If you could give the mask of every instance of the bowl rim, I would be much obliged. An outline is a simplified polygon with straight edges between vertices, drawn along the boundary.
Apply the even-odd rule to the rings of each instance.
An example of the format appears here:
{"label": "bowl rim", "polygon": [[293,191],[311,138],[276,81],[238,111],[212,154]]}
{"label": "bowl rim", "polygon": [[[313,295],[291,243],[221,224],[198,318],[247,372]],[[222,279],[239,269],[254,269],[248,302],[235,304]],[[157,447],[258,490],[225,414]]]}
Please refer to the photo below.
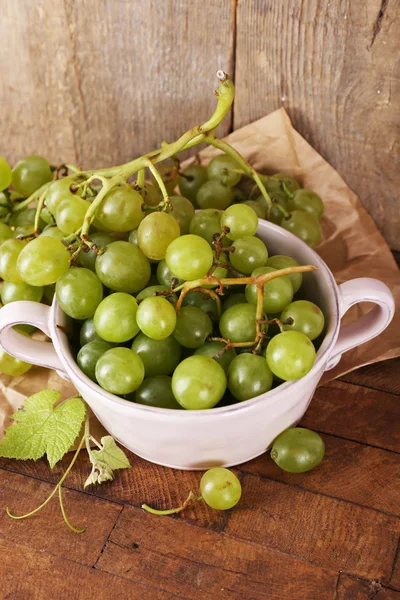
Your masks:
{"label": "bowl rim", "polygon": [[57,325],[58,320],[64,315],[58,303],[55,294],[51,308],[49,324],[51,331],[52,342],[63,365],[73,384],[75,379],[79,380],[82,386],[90,389],[92,393],[100,394],[107,401],[124,407],[133,412],[137,411],[160,416],[172,416],[177,419],[208,417],[212,415],[224,415],[246,411],[262,401],[270,405],[282,398],[282,394],[292,393],[293,402],[296,403],[296,395],[292,392],[299,383],[306,384],[314,378],[317,373],[327,361],[338,336],[340,325],[339,293],[337,284],[331,271],[322,258],[311,248],[300,239],[281,227],[259,218],[259,228],[267,231],[271,229],[284,238],[289,238],[305,250],[313,255],[313,262],[318,268],[318,272],[322,272],[327,276],[334,298],[334,312],[332,322],[317,353],[315,363],[309,372],[300,379],[286,382],[264,393],[247,400],[230,405],[206,409],[186,410],[179,410],[142,405],[119,397],[105,390],[86,376],[81,370],[73,358],[66,334],[63,332],[63,328]]}

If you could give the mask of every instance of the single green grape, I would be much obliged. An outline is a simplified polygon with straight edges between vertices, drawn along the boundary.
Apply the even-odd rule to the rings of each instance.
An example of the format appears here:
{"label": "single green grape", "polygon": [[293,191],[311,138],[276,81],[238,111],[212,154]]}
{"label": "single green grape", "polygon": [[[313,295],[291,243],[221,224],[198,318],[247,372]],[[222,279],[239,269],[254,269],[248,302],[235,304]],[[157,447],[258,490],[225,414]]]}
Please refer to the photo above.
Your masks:
{"label": "single green grape", "polygon": [[200,291],[189,291],[185,296],[182,303],[182,306],[194,306],[199,308],[209,316],[216,319],[218,316],[218,309],[216,301],[208,294],[204,292]]}
{"label": "single green grape", "polygon": [[[95,264],[97,256],[97,251],[85,245],[79,256],[79,261],[81,266],[95,272]],[[104,232],[97,232],[90,235],[89,241],[95,244],[97,249],[103,249],[109,244],[115,241],[114,237],[108,233]]]}
{"label": "single green grape", "polygon": [[[217,260],[215,251],[213,251],[213,260],[222,264],[215,264],[213,269],[211,273],[215,278],[220,279],[226,278],[228,275],[228,269],[222,265],[225,264],[229,264],[229,260],[227,255],[223,253],[220,256],[218,260]],[[211,284],[205,284],[202,286],[206,289],[211,289],[217,287],[218,284],[216,282]]]}
{"label": "single green grape", "polygon": [[179,182],[179,188],[182,195],[190,200],[194,206],[197,206],[196,198],[199,189],[208,179],[206,168],[200,165],[195,165],[188,166],[181,174]]}
{"label": "single green grape", "polygon": [[96,211],[96,217],[99,223],[108,229],[119,232],[129,231],[138,227],[144,217],[144,212],[142,211],[143,199],[139,192],[134,189],[130,185],[126,184],[114,188],[107,194]]}
{"label": "single green grape", "polygon": [[166,286],[169,290],[174,279],[176,283],[175,287],[182,284],[183,280],[180,279],[173,274],[169,269],[167,265],[165,260],[163,260],[158,263],[157,268],[157,279],[160,285]]}
{"label": "single green grape", "polygon": [[212,323],[210,317],[198,307],[194,306],[188,306],[181,308],[177,316],[176,326],[173,335],[180,345],[184,347],[193,349],[198,348],[203,345],[208,336],[212,334]]}
{"label": "single green grape", "polygon": [[23,225],[25,226],[17,227],[14,231],[14,236],[17,238],[23,238],[32,236],[34,234],[35,228],[33,225]]}
{"label": "single green grape", "polygon": [[200,355],[194,355],[187,358],[180,363],[175,370],[172,377],[172,390],[175,398],[182,407],[189,410],[200,410],[212,408],[217,404],[224,394],[226,389],[226,376],[224,370],[215,360],[208,356]]}
{"label": "single green grape", "polygon": [[12,171],[12,184],[15,190],[23,196],[28,197],[46,183],[51,181],[53,176],[50,166],[47,160],[39,156],[28,156],[17,162]]}
{"label": "single green grape", "polygon": [[323,237],[318,219],[313,214],[300,210],[294,210],[291,214],[289,218],[284,218],[281,223],[281,226],[288,231],[289,231],[301,239],[312,248],[318,245]]}
{"label": "single green grape", "polygon": [[240,482],[236,475],[226,468],[218,467],[213,467],[204,473],[200,482],[200,492],[205,502],[212,508],[219,510],[227,510],[232,508],[240,501],[242,490]]}
{"label": "single green grape", "polygon": [[0,219],[5,219],[9,214],[12,210],[12,203],[10,200],[10,194],[7,189],[2,192],[0,190]]}
{"label": "single green grape", "polygon": [[322,333],[325,322],[324,316],[320,308],[315,304],[306,300],[301,300],[290,303],[284,310],[281,315],[280,320],[282,321],[284,329],[289,331],[292,330],[299,331],[305,334],[310,340],[314,340]]}
{"label": "single green grape", "polygon": [[230,187],[237,185],[241,178],[241,173],[236,171],[240,171],[240,167],[235,159],[228,155],[222,154],[213,158],[208,165],[207,170],[207,175],[210,180],[217,180]]}
{"label": "single green grape", "polygon": [[[9,225],[16,228],[34,224],[36,216],[36,208],[29,208],[24,210],[14,212],[11,217],[9,221]],[[43,229],[46,225],[45,221],[41,217],[39,220],[39,229]]]}
{"label": "single green grape", "polygon": [[138,190],[143,199],[144,203],[148,206],[154,207],[158,205],[160,201],[160,196],[157,188],[153,185],[151,183],[145,182],[143,188]]}
{"label": "single green grape", "polygon": [[[298,266],[298,262],[292,258],[288,256],[284,255],[275,255],[268,258],[267,266],[278,270],[294,266]],[[292,273],[287,276],[292,284],[294,294],[299,290],[302,284],[303,278],[302,273]]]}
{"label": "single green grape", "polygon": [[172,378],[166,375],[159,375],[154,377],[146,378],[134,394],[134,401],[137,403],[152,407],[171,409],[181,409],[180,404],[176,401],[172,391]]}
{"label": "single green grape", "polygon": [[[282,276],[264,284],[264,292],[263,309],[265,313],[270,314],[270,313],[274,314],[282,311],[293,299],[293,287],[290,279],[286,276]],[[257,286],[253,284],[247,284],[245,293],[247,302],[256,305],[257,303]],[[253,277],[263,274],[272,273],[276,271],[274,268],[266,266],[254,270],[251,275]]]}
{"label": "single green grape", "polygon": [[194,208],[192,203],[186,198],[182,196],[170,196],[170,214],[177,222],[179,226],[181,235],[184,235],[190,232],[189,231],[190,223],[194,215]]}
{"label": "single green grape", "polygon": [[238,271],[247,275],[251,274],[255,269],[266,265],[268,258],[268,251],[263,241],[258,238],[251,236],[246,236],[236,239],[232,245],[234,251],[229,254],[230,261],[233,267]]}
{"label": "single green grape", "polygon": [[70,191],[70,187],[72,183],[70,179],[60,179],[53,182],[49,187],[46,193],[45,202],[47,208],[54,217],[58,207],[62,200],[73,200],[77,196]]}
{"label": "single green grape", "polygon": [[83,320],[92,317],[103,298],[103,285],[95,273],[88,269],[78,267],[74,267],[61,275],[56,284],[56,296],[59,304],[65,314],[74,319],[79,320]]}
{"label": "single green grape", "polygon": [[[179,184],[180,180],[180,175],[178,171],[172,164],[163,163],[161,164],[157,164],[157,169],[161,176],[164,182],[167,192],[169,196],[173,195],[175,188]],[[160,188],[152,173],[151,178],[154,186],[158,189]]]}
{"label": "single green grape", "polygon": [[123,343],[133,338],[139,331],[139,326],[136,319],[138,307],[137,303],[134,297],[127,293],[118,292],[110,295],[103,299],[98,306],[94,314],[94,327],[97,334],[104,340],[108,342]]}
{"label": "single green grape", "polygon": [[138,246],[137,231],[137,229],[136,229],[132,231],[131,231],[128,236],[128,242]]}
{"label": "single green grape", "polygon": [[224,210],[233,202],[233,194],[231,188],[220,181],[212,179],[212,180],[207,181],[199,188],[196,200],[200,209],[217,209]]}
{"label": "single green grape", "polygon": [[231,307],[238,304],[246,304],[247,302],[245,294],[246,293],[233,293],[226,297],[226,298],[223,303],[222,308],[222,312],[224,312],[230,308]]}
{"label": "single green grape", "polygon": [[104,253],[97,256],[95,263],[95,270],[97,275],[104,285],[114,291],[133,293],[137,292],[144,288],[150,279],[151,271],[150,264],[148,260],[141,250],[135,245],[125,241],[118,241],[108,244]]}
{"label": "single green grape", "polygon": [[17,264],[18,258],[22,251],[26,246],[26,242],[16,239],[11,238],[3,242],[3,243],[0,247],[0,277],[4,280],[14,283],[18,283],[22,282],[22,279],[17,268]]}
{"label": "single green grape", "polygon": [[8,163],[4,158],[0,156],[0,191],[4,190],[6,188],[11,184],[12,178],[12,171]]}
{"label": "single green grape", "polygon": [[6,304],[17,301],[29,301],[40,302],[43,295],[43,287],[35,287],[23,282],[15,283],[4,281],[1,288],[1,300],[3,304]]}
{"label": "single green grape", "polygon": [[6,353],[0,346],[0,372],[6,375],[13,376],[23,375],[31,369],[32,365]]}
{"label": "single green grape", "polygon": [[241,203],[245,203],[248,199],[244,192],[239,188],[235,187],[234,187],[232,188],[231,188],[233,195],[233,199],[232,204]]}
{"label": "single green grape", "polygon": [[139,333],[133,341],[132,348],[141,358],[144,365],[146,378],[158,375],[168,375],[172,373],[179,363],[181,358],[181,348],[179,344],[173,336],[160,340],[155,340],[150,338],[143,333]]}
{"label": "single green grape", "polygon": [[81,347],[91,342],[100,341],[105,341],[99,336],[94,327],[94,318],[90,318],[85,320],[81,327],[80,332],[80,336],[79,338]]}
{"label": "single green grape", "polygon": [[236,240],[245,236],[254,236],[258,227],[258,217],[254,210],[250,207],[243,204],[236,204],[229,207],[223,212],[221,219],[221,226],[229,229],[228,235],[231,240]]}
{"label": "single green grape", "polygon": [[[284,189],[280,180],[275,180],[269,177],[260,176],[268,194],[273,202],[276,202],[284,206],[285,210],[288,200],[288,196]],[[259,199],[262,203],[266,201],[261,195]]]}
{"label": "single green grape", "polygon": [[169,292],[170,288],[168,286],[162,285],[154,285],[144,288],[138,295],[137,293],[136,299],[138,303],[145,299],[149,297],[156,296],[162,292]]}
{"label": "single green grape", "polygon": [[323,439],[316,433],[308,429],[297,427],[288,429],[283,432],[274,440],[271,451],[271,456],[275,463],[282,469],[290,473],[304,473],[314,468],[320,464],[325,454],[325,445]]}
{"label": "single green grape", "polygon": [[165,257],[166,264],[171,272],[179,278],[185,280],[193,280],[203,278],[207,273],[211,267],[213,262],[213,253],[208,243],[202,238],[192,234],[188,234],[175,239],[168,247]]}
{"label": "single green grape", "polygon": [[273,375],[264,357],[248,353],[244,353],[235,357],[229,366],[228,375],[228,387],[233,396],[239,401],[244,401],[253,398],[270,390],[273,382]]}
{"label": "single green grape", "polygon": [[[238,343],[241,342],[252,342],[256,337],[256,308],[253,304],[236,304],[227,309],[222,315],[219,324],[220,332],[223,338],[232,342]],[[263,325],[263,331],[267,331],[267,325]]]}
{"label": "single green grape", "polygon": [[314,365],[316,355],[314,346],[312,342],[304,333],[296,331],[285,331],[274,336],[268,343],[266,356],[268,365],[271,370],[276,376],[285,381],[299,379],[308,373]]}
{"label": "single green grape", "polygon": [[164,212],[153,212],[145,217],[138,227],[137,237],[139,247],[145,255],[150,259],[158,261],[164,259],[169,245],[172,241],[179,237],[180,231],[178,223],[171,215]]}
{"label": "single green grape", "polygon": [[61,231],[67,235],[78,231],[82,225],[87,211],[90,206],[90,202],[81,198],[78,196],[74,196],[71,198],[65,199],[60,202],[57,208],[55,216],[57,226]]}
{"label": "single green grape", "polygon": [[280,183],[285,185],[285,186],[289,191],[289,192],[293,193],[300,188],[300,185],[297,180],[293,177],[287,174],[283,173],[277,173],[273,175],[272,175],[271,179],[279,182]]}
{"label": "single green grape", "polygon": [[53,237],[57,239],[62,240],[65,236],[65,234],[56,226],[51,226],[44,229],[44,230],[41,234],[42,237]]}
{"label": "single green grape", "polygon": [[92,341],[82,346],[77,355],[77,363],[80,368],[91,380],[96,382],[96,378],[95,371],[97,362],[104,353],[112,347],[108,342],[98,340],[100,341]]}
{"label": "single green grape", "polygon": [[127,348],[117,347],[109,350],[102,354],[97,361],[95,369],[95,376],[97,381],[102,388],[111,393],[119,395],[129,394],[135,391],[141,384],[144,378],[144,367],[141,358],[133,351]]}
{"label": "single green grape", "polygon": [[139,327],[142,332],[149,337],[157,340],[164,339],[170,336],[174,330],[177,320],[175,309],[167,299],[161,296],[151,296],[143,300],[139,305],[136,315],[136,320]]}
{"label": "single green grape", "polygon": [[265,206],[260,202],[256,200],[247,200],[242,203],[242,204],[251,208],[256,214],[258,218],[266,219],[266,216],[267,212]]}
{"label": "single green grape", "polygon": [[[214,235],[219,235],[222,231],[221,222],[222,210],[211,208],[197,211],[191,221],[189,229],[190,234],[194,234],[203,238],[213,247]],[[222,246],[229,246],[231,242],[226,236],[222,240]]]}
{"label": "single green grape", "polygon": [[12,230],[7,224],[0,222],[0,245],[7,240],[12,238],[13,236],[13,232]]}
{"label": "single green grape", "polygon": [[210,341],[212,342],[207,342],[203,345],[195,350],[194,355],[203,355],[208,356],[215,359],[219,363],[227,374],[229,366],[233,360],[236,356],[235,348],[231,348],[223,353],[222,355],[218,354],[227,346],[223,342],[215,341]]}
{"label": "single green grape", "polygon": [[[40,237],[34,239],[24,246],[18,257],[17,264],[18,273],[22,280],[31,285],[38,286],[46,286],[56,282],[62,274],[68,270],[70,265],[70,255],[67,249],[58,239],[51,237]],[[0,252],[3,247],[4,245],[0,247]]]}
{"label": "single green grape", "polygon": [[269,216],[267,212],[267,220],[277,225],[281,225],[283,219],[285,215],[285,214],[281,209],[281,207],[285,208],[284,207],[281,203],[274,202],[269,212]]}
{"label": "single green grape", "polygon": [[322,200],[319,195],[314,192],[310,190],[304,189],[299,189],[295,191],[293,197],[289,201],[289,208],[291,211],[296,210],[302,210],[309,213],[313,215],[318,219],[322,217],[324,213],[324,205]]}

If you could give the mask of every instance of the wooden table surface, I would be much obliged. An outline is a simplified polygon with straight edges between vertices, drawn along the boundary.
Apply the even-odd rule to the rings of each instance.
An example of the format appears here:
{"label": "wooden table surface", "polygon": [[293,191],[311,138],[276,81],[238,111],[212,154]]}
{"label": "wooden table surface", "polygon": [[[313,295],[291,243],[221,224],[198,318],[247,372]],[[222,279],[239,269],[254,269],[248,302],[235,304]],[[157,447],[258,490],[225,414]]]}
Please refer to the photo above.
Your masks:
{"label": "wooden table surface", "polygon": [[22,521],[13,521],[3,512],[6,505],[18,514],[34,509],[48,494],[69,461],[64,461],[51,472],[46,462],[1,460],[0,499],[0,598],[16,600],[68,599],[165,600],[175,598],[193,599],[300,600],[400,600],[400,485],[399,476],[400,358],[364,368],[318,389],[302,424],[321,433],[326,444],[326,458],[316,470],[300,475],[289,475],[278,469],[267,454],[235,469],[243,485],[243,495],[239,505],[230,512],[216,512],[202,503],[175,517],[160,517],[145,513],[139,508],[142,502],[164,507],[174,506],[185,498],[190,488],[196,489],[201,473],[182,472],[156,466],[130,454],[132,469],[119,472],[113,483],[83,491],[82,486],[89,471],[87,458],[83,455],[66,483],[64,498],[72,524],[88,527],[85,534],[77,535],[67,529],[62,520],[56,498],[38,515]]}

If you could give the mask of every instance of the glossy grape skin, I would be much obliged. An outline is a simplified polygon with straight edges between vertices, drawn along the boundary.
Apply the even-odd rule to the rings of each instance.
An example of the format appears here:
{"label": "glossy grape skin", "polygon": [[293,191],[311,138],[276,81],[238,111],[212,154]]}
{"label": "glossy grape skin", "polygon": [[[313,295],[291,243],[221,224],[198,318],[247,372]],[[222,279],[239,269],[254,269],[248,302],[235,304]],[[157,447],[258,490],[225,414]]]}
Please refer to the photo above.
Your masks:
{"label": "glossy grape skin", "polygon": [[170,288],[173,280],[177,281],[176,282],[176,286],[180,285],[183,281],[174,275],[169,269],[167,265],[165,260],[163,260],[158,263],[157,268],[157,279],[160,285],[166,286],[166,287]]}
{"label": "glossy grape skin", "polygon": [[182,303],[182,306],[194,306],[199,308],[208,315],[212,318],[218,318],[218,309],[216,301],[209,295],[203,292],[199,291],[189,291],[185,296]]}
{"label": "glossy grape skin", "polygon": [[98,306],[94,315],[94,327],[97,334],[104,340],[108,342],[123,343],[133,338],[139,331],[139,327],[136,320],[138,306],[134,297],[129,294],[121,292],[117,292],[106,297],[102,301]]}
{"label": "glossy grape skin", "polygon": [[41,237],[41,236],[27,243],[19,255],[17,262],[17,267],[19,274],[23,280],[31,285],[46,286],[56,282],[62,274],[69,270],[70,255],[67,249],[58,239],[51,237]]}
{"label": "glossy grape skin", "polygon": [[295,191],[293,198],[289,199],[289,208],[291,211],[296,210],[302,210],[309,213],[314,215],[318,220],[322,217],[324,213],[324,205],[322,200],[319,195],[314,192],[310,190],[304,189],[299,189]]}
{"label": "glossy grape skin", "polygon": [[258,200],[247,200],[243,202],[243,205],[250,207],[256,214],[258,218],[266,219],[266,216],[267,212],[265,207],[262,203],[257,201]]}
{"label": "glossy grape skin", "polygon": [[4,158],[0,156],[0,191],[4,190],[6,188],[11,184],[12,178],[12,171],[8,163]]}
{"label": "glossy grape skin", "polygon": [[98,341],[105,341],[99,336],[94,327],[94,319],[89,317],[82,325],[80,331],[80,339],[79,337],[81,347],[91,342]]}
{"label": "glossy grape skin", "polygon": [[238,271],[247,275],[250,275],[255,269],[266,265],[268,258],[268,251],[263,242],[258,238],[251,236],[245,236],[234,241],[232,245],[235,249],[229,256],[232,266]]}
{"label": "glossy grape skin", "polygon": [[227,208],[223,213],[221,219],[221,224],[222,228],[227,227],[229,231],[228,235],[231,240],[236,240],[245,236],[254,236],[258,227],[258,217],[254,210],[250,207],[243,204],[237,204]]}
{"label": "glossy grape skin", "polygon": [[142,211],[143,199],[139,192],[135,190],[130,186],[126,184],[114,188],[107,194],[96,211],[96,217],[98,222],[104,227],[113,231],[121,232],[133,230],[137,228],[144,217],[144,212]]}
{"label": "glossy grape skin", "polygon": [[314,468],[320,464],[324,456],[325,450],[325,445],[321,437],[316,433],[308,429],[298,427],[288,429],[283,432],[274,440],[271,451],[271,457],[278,466],[285,471],[291,473],[304,473]]}
{"label": "glossy grape skin", "polygon": [[[214,234],[221,234],[222,231],[221,222],[222,211],[214,208],[200,210],[195,214],[191,221],[189,229],[190,233],[201,237],[204,239],[213,247],[213,238]],[[229,246],[231,242],[226,236],[222,240],[222,246]]]}
{"label": "glossy grape skin", "polygon": [[156,340],[164,339],[170,336],[174,330],[177,320],[175,309],[168,300],[160,296],[150,296],[142,301],[139,305],[136,315],[136,320],[139,327],[142,332],[149,337]]}
{"label": "glossy grape skin", "polygon": [[[274,314],[282,311],[293,300],[293,288],[292,284],[287,276],[282,276],[264,284],[264,294],[263,309],[266,314]],[[252,284],[246,285],[245,293],[247,302],[256,305],[257,303],[257,286]],[[256,269],[252,272],[252,277],[263,274],[272,273],[276,271],[276,269],[267,266]]]}
{"label": "glossy grape skin", "polygon": [[179,188],[182,195],[190,200],[194,206],[198,206],[197,205],[196,199],[199,188],[206,182],[208,178],[207,173],[207,169],[200,165],[191,165],[185,169],[179,181]]}
{"label": "glossy grape skin", "polygon": [[198,191],[196,200],[200,209],[217,209],[224,210],[233,202],[233,194],[231,188],[216,180],[209,180],[200,187]]}
{"label": "glossy grape skin", "polygon": [[256,307],[251,304],[236,304],[228,309],[222,314],[219,325],[221,335],[223,338],[232,342],[249,342],[254,340],[256,336]]}
{"label": "glossy grape skin", "polygon": [[164,340],[154,340],[140,332],[133,341],[132,348],[140,357],[144,365],[146,378],[158,375],[168,375],[172,373],[179,363],[181,358],[181,348],[179,344],[172,335]]}
{"label": "glossy grape skin", "polygon": [[160,201],[160,196],[157,188],[151,183],[145,182],[143,188],[137,190],[140,194],[142,198],[144,203],[148,206],[152,206],[153,207],[158,205]]}
{"label": "glossy grape skin", "polygon": [[270,341],[267,347],[266,357],[268,366],[275,375],[284,381],[295,380],[299,379],[308,373],[314,364],[316,355],[314,345],[305,334],[297,331],[286,331],[274,336]]}
{"label": "glossy grape skin", "polygon": [[92,341],[82,346],[77,355],[77,363],[80,368],[91,380],[96,382],[95,370],[98,359],[108,350],[112,347],[110,344],[104,341]]}
{"label": "glossy grape skin", "polygon": [[[35,220],[36,214],[36,208],[29,208],[24,210],[13,212],[8,222],[10,226],[15,228],[22,227],[29,225],[33,225]],[[43,229],[46,224],[41,218],[39,221],[39,229]]]}
{"label": "glossy grape skin", "polygon": [[218,510],[227,510],[232,508],[240,501],[242,490],[240,482],[236,475],[229,470],[221,467],[213,467],[204,473],[200,482],[200,492],[205,502],[212,508]]}
{"label": "glossy grape skin", "polygon": [[246,304],[247,302],[246,298],[245,293],[234,293],[230,295],[224,300],[222,308],[222,312],[224,312],[230,308],[231,307],[237,304]]}
{"label": "glossy grape skin", "polygon": [[139,247],[148,258],[158,261],[164,259],[169,245],[172,241],[179,237],[180,231],[178,223],[171,215],[164,212],[153,212],[145,217],[138,227],[137,237]]}
{"label": "glossy grape skin", "polygon": [[160,375],[154,377],[146,378],[134,394],[134,401],[137,403],[152,407],[171,409],[181,409],[180,404],[176,401],[172,391],[172,378],[166,375]]}
{"label": "glossy grape skin", "polygon": [[69,200],[73,199],[77,196],[70,191],[70,187],[72,183],[70,179],[60,179],[53,182],[49,187],[46,193],[45,203],[47,208],[54,217],[57,209],[61,201],[70,199]]}
{"label": "glossy grape skin", "polygon": [[20,254],[27,244],[24,241],[12,238],[10,238],[4,242],[0,247],[0,276],[3,280],[15,283],[19,283],[23,281],[17,269],[17,262]]}
{"label": "glossy grape skin", "polygon": [[235,172],[240,169],[236,160],[230,156],[225,154],[221,154],[213,158],[208,165],[207,170],[207,175],[210,180],[216,180],[220,181],[230,188],[238,184],[241,178],[241,173]]}
{"label": "glossy grape skin", "polygon": [[141,358],[133,351],[127,348],[117,347],[107,351],[98,359],[95,370],[95,376],[97,381],[102,388],[111,393],[119,395],[129,394],[135,391],[141,384],[144,378],[144,367]]}
{"label": "glossy grape skin", "polygon": [[43,294],[43,287],[31,286],[23,282],[17,283],[13,283],[4,281],[1,288],[1,300],[3,304],[6,304],[17,301],[29,301],[40,302],[42,298]]}
{"label": "glossy grape skin", "polygon": [[228,387],[233,396],[239,401],[244,401],[253,398],[270,390],[272,386],[273,378],[272,370],[271,372],[264,357],[248,353],[242,353],[234,358],[230,365],[228,372]]}
{"label": "glossy grape skin", "polygon": [[0,345],[0,372],[6,375],[13,376],[23,375],[31,369],[32,365],[16,358],[16,357],[10,355],[3,350]]}
{"label": "glossy grape skin", "polygon": [[136,246],[125,241],[116,241],[107,245],[106,251],[102,254],[97,256],[95,263],[95,270],[97,275],[104,285],[112,290],[121,292],[132,293],[138,292],[146,286],[150,278],[151,272],[150,264],[148,260],[141,250]]}
{"label": "glossy grape skin", "polygon": [[300,185],[297,180],[293,177],[287,174],[281,173],[277,173],[272,176],[271,180],[277,181],[284,184],[289,191],[289,192],[293,193],[300,188]]}
{"label": "glossy grape skin", "polygon": [[74,267],[61,275],[56,284],[56,295],[58,302],[64,313],[76,320],[83,320],[92,317],[103,298],[103,287],[98,277],[91,270],[78,267]]}
{"label": "glossy grape skin", "polygon": [[203,345],[208,336],[212,334],[212,322],[208,315],[199,308],[194,306],[187,306],[182,308],[181,308],[177,316],[177,320],[175,329],[173,335],[180,345],[184,347],[193,349],[198,348]]}
{"label": "glossy grape skin", "polygon": [[300,300],[289,304],[281,314],[280,320],[284,323],[288,320],[292,320],[293,322],[289,324],[284,324],[284,329],[288,331],[294,330],[302,332],[311,340],[315,339],[323,332],[325,321],[324,316],[320,308],[315,304],[306,300]]}
{"label": "glossy grape skin", "polygon": [[[298,262],[297,262],[292,258],[288,256],[282,255],[275,255],[268,258],[267,266],[278,270],[294,266],[298,266]],[[303,278],[302,273],[292,273],[287,276],[292,284],[294,294],[299,290],[302,284]]]}
{"label": "glossy grape skin", "polygon": [[0,219],[4,219],[10,212],[12,208],[12,202],[10,201],[9,194],[5,192],[7,191],[1,192],[0,190]]}
{"label": "glossy grape skin", "polygon": [[82,226],[86,213],[90,206],[90,202],[81,198],[78,196],[74,196],[71,198],[65,199],[60,202],[57,208],[55,216],[57,226],[61,231],[67,235],[75,232]]}
{"label": "glossy grape skin", "polygon": [[213,253],[208,243],[202,238],[193,234],[189,234],[180,237],[173,241],[168,247],[165,257],[166,264],[171,272],[179,278],[185,280],[193,280],[203,278],[207,273],[211,267],[213,262]]}
{"label": "glossy grape skin", "polygon": [[56,226],[52,226],[47,228],[41,233],[41,236],[46,237],[53,237],[56,239],[62,240],[65,236],[65,234]]}
{"label": "glossy grape skin", "polygon": [[38,189],[46,183],[51,181],[53,176],[48,161],[39,156],[28,156],[17,162],[12,171],[12,184],[15,190],[23,196],[27,197],[34,193]]}
{"label": "glossy grape skin", "polygon": [[7,240],[12,238],[13,236],[13,232],[11,228],[6,224],[0,222],[0,245],[4,243]]}
{"label": "glossy grape skin", "polygon": [[318,245],[322,238],[322,234],[319,222],[315,216],[302,210],[294,210],[288,219],[284,218],[281,223],[281,226],[288,231],[289,231],[301,239],[312,248]]}
{"label": "glossy grape skin", "polygon": [[167,292],[171,289],[167,286],[163,285],[155,285],[144,288],[138,295],[137,293],[136,299],[138,303],[140,302],[146,298],[150,297],[155,296],[161,292]]}
{"label": "glossy grape skin", "polygon": [[226,389],[226,376],[224,370],[215,360],[208,356],[200,355],[194,355],[187,358],[180,363],[175,370],[172,377],[172,390],[175,398],[182,407],[189,410],[200,410],[212,408],[217,404],[224,394]]}
{"label": "glossy grape skin", "polygon": [[192,203],[186,198],[182,196],[170,196],[170,205],[171,209],[169,213],[177,222],[179,226],[181,235],[184,235],[190,232],[189,231],[190,223],[194,215],[194,208]]}
{"label": "glossy grape skin", "polygon": [[267,212],[267,220],[277,225],[281,225],[282,221],[284,217],[284,213],[280,208],[280,206],[284,206],[282,204],[274,203],[273,204],[269,212],[269,216]]}
{"label": "glossy grape skin", "polygon": [[211,342],[207,342],[203,345],[195,350],[194,355],[203,355],[208,356],[215,359],[220,365],[224,370],[227,374],[229,366],[236,356],[235,348],[231,348],[223,353],[220,357],[219,353],[225,346],[224,342],[212,341]]}
{"label": "glossy grape skin", "polygon": [[[87,248],[86,246],[87,250],[82,251],[79,256],[79,261],[81,266],[90,269],[91,271],[95,271],[95,265],[97,254],[95,250]],[[104,248],[109,244],[115,241],[115,238],[109,234],[105,232],[97,232],[90,235],[89,241],[93,242],[99,250],[100,249]]]}

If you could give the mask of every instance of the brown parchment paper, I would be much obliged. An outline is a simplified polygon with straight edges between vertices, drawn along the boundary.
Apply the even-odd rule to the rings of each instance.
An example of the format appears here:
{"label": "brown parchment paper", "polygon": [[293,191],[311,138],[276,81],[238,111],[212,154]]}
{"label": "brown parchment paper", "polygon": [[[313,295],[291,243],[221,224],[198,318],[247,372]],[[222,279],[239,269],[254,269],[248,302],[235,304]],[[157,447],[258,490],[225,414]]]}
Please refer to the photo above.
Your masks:
{"label": "brown parchment paper", "polygon": [[[313,190],[321,196],[325,204],[325,215],[322,222],[324,238],[317,251],[327,263],[339,283],[358,277],[374,277],[386,283],[390,288],[396,300],[396,305],[400,306],[400,274],[389,248],[371,218],[362,206],[359,200],[339,175],[294,129],[284,108],[234,132],[226,138],[258,171],[266,173],[285,172],[298,178],[304,187]],[[0,438],[8,422],[8,418],[23,402],[26,397],[45,388],[59,389],[65,399],[74,393],[74,386],[58,377],[56,373],[35,366],[24,376],[12,378],[0,374]],[[377,338],[344,354],[339,364],[325,375],[322,381],[328,381],[364,365],[400,356],[400,310],[387,330]],[[358,304],[347,313],[341,323],[346,324],[357,318],[370,309],[370,305]],[[205,164],[218,152],[213,148],[208,148],[200,152],[201,161]],[[103,430],[93,416],[91,429],[101,435]]]}

